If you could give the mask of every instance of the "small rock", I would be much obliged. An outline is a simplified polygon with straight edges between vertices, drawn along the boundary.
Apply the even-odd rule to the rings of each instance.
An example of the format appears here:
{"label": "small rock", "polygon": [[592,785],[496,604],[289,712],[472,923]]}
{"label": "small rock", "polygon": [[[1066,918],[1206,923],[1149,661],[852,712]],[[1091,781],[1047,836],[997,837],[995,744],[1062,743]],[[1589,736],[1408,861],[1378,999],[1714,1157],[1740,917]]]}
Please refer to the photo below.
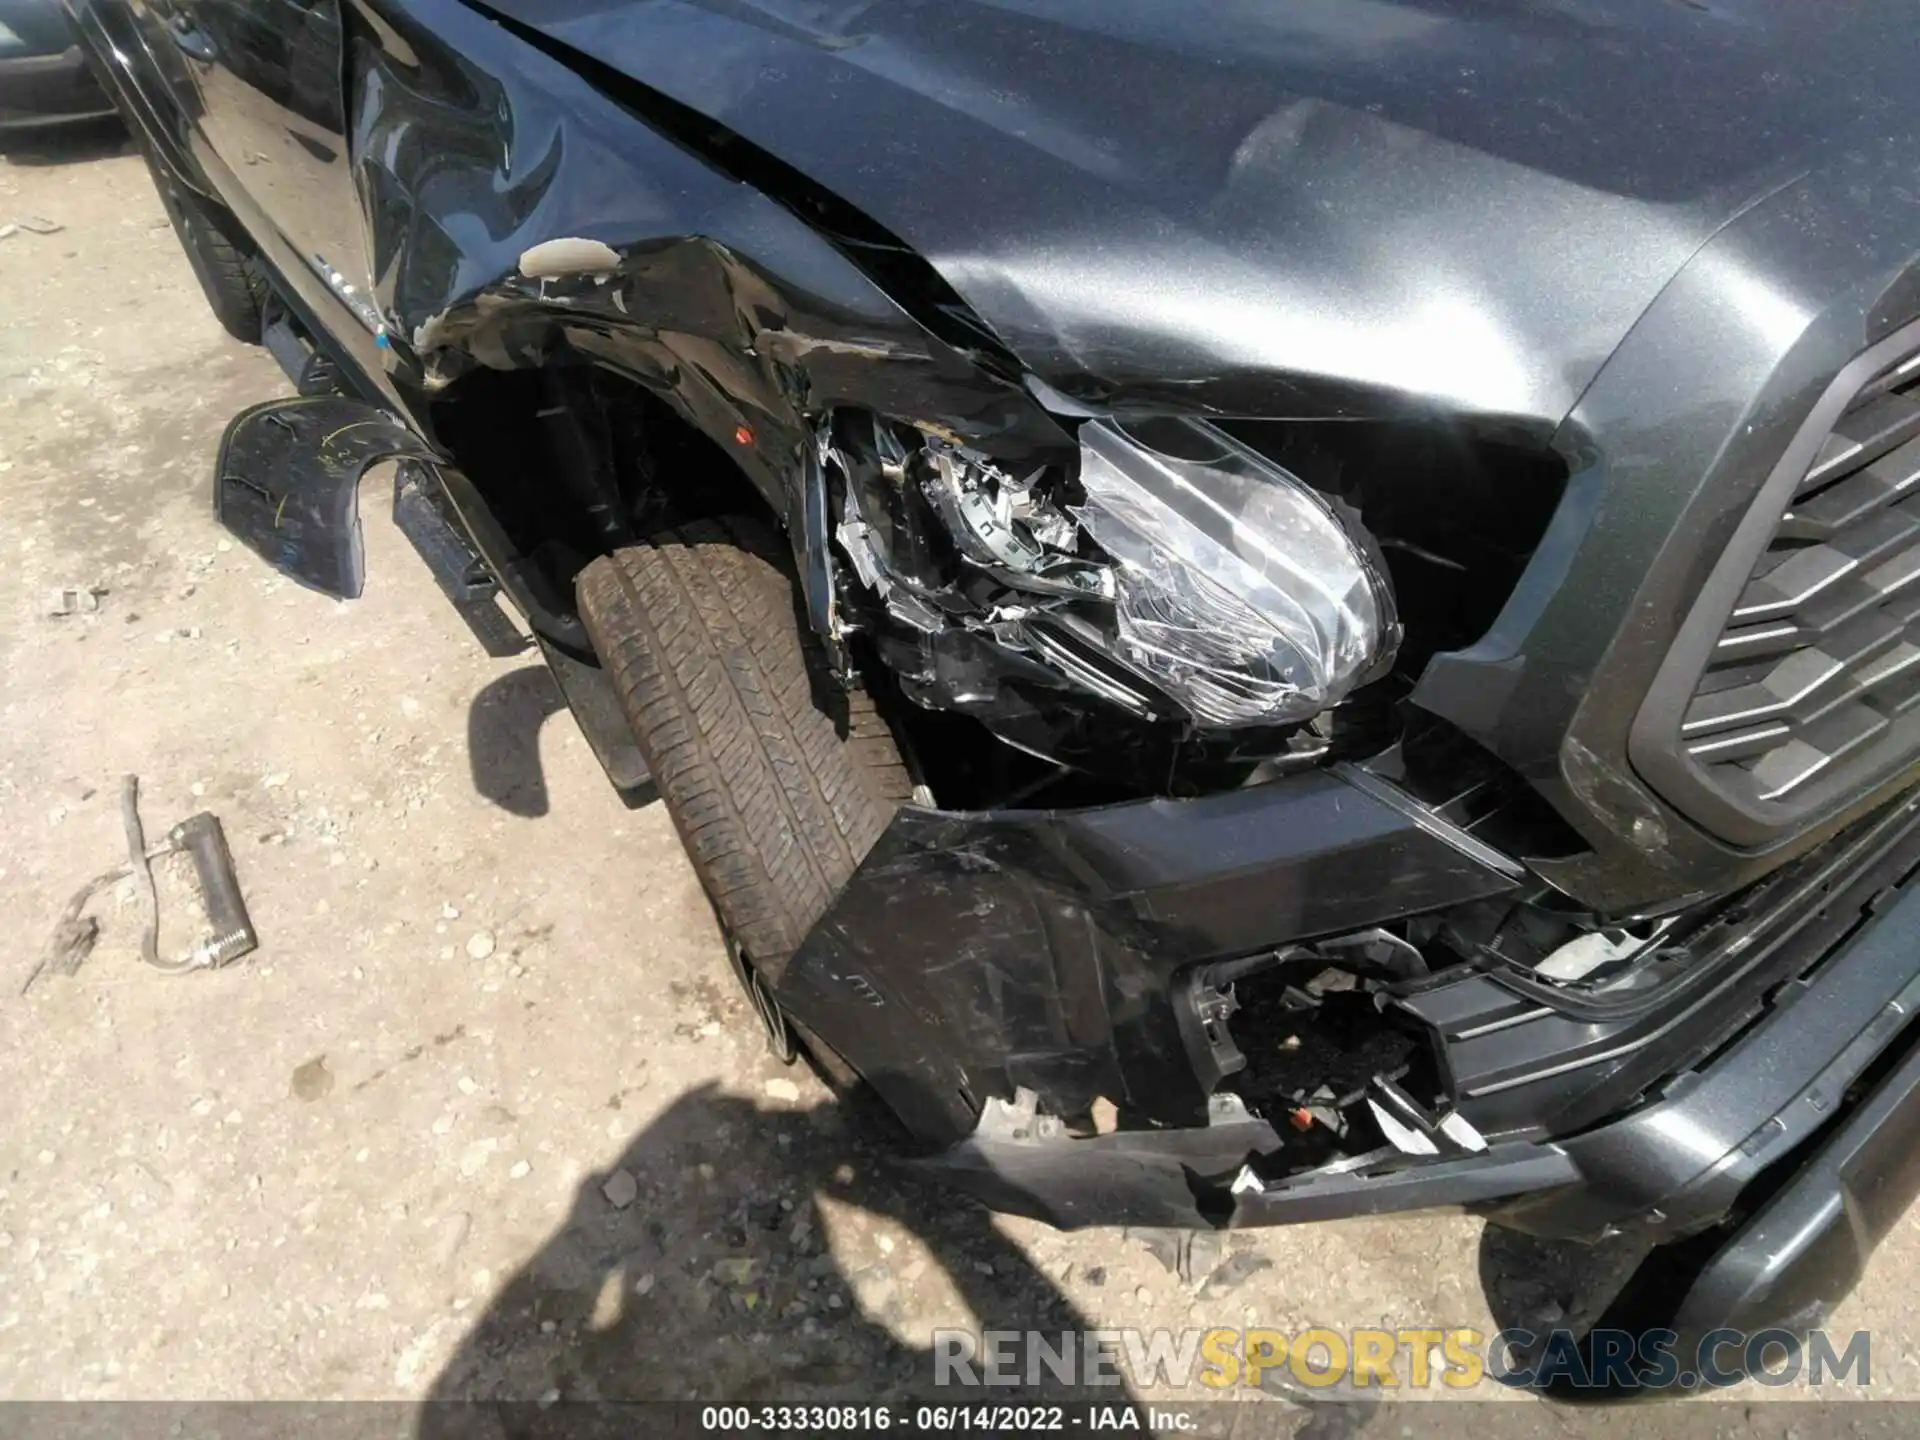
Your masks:
{"label": "small rock", "polygon": [[636,1294],[643,1295],[650,1293],[655,1284],[655,1276],[650,1272],[639,1277],[634,1286]]}
{"label": "small rock", "polygon": [[767,1080],[764,1085],[765,1093],[771,1098],[790,1103],[800,1100],[800,1091],[795,1081],[782,1077]]}
{"label": "small rock", "polygon": [[443,920],[453,920],[458,918],[461,912],[457,907],[450,903],[443,903],[440,913]]}
{"label": "small rock", "polygon": [[471,1230],[471,1216],[465,1212],[457,1212],[449,1215],[441,1222],[435,1247],[435,1260],[443,1267],[451,1263],[465,1242]]}
{"label": "small rock", "polygon": [[261,783],[263,788],[272,789],[283,787],[288,783],[290,776],[287,772],[272,772],[263,777]]}
{"label": "small rock", "polygon": [[539,1327],[540,1333],[550,1335],[556,1332],[558,1327],[556,1321],[550,1319],[541,1321]]}
{"label": "small rock", "polygon": [[483,960],[494,954],[496,939],[490,931],[482,930],[470,937],[466,943],[466,952],[473,960]]}
{"label": "small rock", "polygon": [[510,1169],[509,1174],[510,1178],[518,1180],[525,1178],[530,1172],[531,1166],[525,1159],[516,1162]]}
{"label": "small rock", "polygon": [[[615,1209],[625,1209],[635,1201],[639,1192],[637,1180],[629,1171],[620,1168],[601,1186],[604,1197]],[[647,1277],[650,1286],[651,1276]]]}
{"label": "small rock", "polygon": [[470,1076],[462,1075],[457,1082],[457,1087],[463,1095],[471,1096],[476,1093],[479,1088],[477,1084]]}
{"label": "small rock", "polygon": [[324,1054],[313,1058],[299,1066],[291,1074],[291,1092],[294,1097],[304,1102],[313,1102],[322,1099],[334,1089],[335,1078],[326,1065]]}

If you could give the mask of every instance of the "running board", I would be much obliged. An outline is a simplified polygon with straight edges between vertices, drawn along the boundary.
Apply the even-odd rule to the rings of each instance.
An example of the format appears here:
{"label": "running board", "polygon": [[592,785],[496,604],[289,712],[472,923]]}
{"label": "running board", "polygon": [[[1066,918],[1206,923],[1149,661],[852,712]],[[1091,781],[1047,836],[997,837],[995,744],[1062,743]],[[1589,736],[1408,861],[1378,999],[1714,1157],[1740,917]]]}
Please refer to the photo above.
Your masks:
{"label": "running board", "polygon": [[[491,572],[451,513],[434,471],[419,462],[403,461],[396,471],[393,514],[396,527],[410,540],[445,594],[490,655],[502,658],[523,652],[530,643],[499,606],[499,588]],[[612,785],[631,801],[649,783],[649,775],[605,670],[580,660],[537,634],[533,636],[561,693]]]}
{"label": "running board", "polygon": [[523,653],[530,643],[499,605],[499,587],[486,564],[449,511],[439,483],[427,466],[410,461],[399,464],[395,479],[392,515],[396,526],[415,548],[439,586],[487,654],[498,659]]}
{"label": "running board", "polygon": [[261,342],[294,385],[299,396],[333,395],[341,390],[338,369],[330,358],[316,348],[294,324],[285,308],[277,304],[270,305],[262,326]]}
{"label": "running board", "polygon": [[537,635],[535,639],[562,694],[611,783],[631,805],[651,798],[650,772],[636,745],[608,673],[603,668],[582,661]]}

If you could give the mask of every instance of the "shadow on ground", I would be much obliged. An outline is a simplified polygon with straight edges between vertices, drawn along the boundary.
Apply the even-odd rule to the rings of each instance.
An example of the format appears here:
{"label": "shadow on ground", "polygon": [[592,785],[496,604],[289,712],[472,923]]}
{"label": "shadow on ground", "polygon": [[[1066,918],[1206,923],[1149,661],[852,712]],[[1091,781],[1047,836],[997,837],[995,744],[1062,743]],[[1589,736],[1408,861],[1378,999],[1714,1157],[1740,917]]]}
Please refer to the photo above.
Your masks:
{"label": "shadow on ground", "polygon": [[[1055,1331],[1087,1328],[1083,1316],[975,1206],[953,1202],[903,1176],[838,1104],[807,1111],[770,1111],[705,1086],[682,1097],[632,1141],[613,1168],[584,1180],[567,1221],[502,1290],[433,1385],[430,1401],[721,1399],[742,1404],[923,1398],[934,1393],[932,1349],[899,1340],[887,1320],[911,1335],[931,1328],[906,1310],[912,1295],[900,1278],[907,1247],[858,1273],[848,1275],[827,1245],[821,1203],[823,1196],[893,1222],[920,1240],[983,1328]],[[428,1406],[421,1414],[422,1435],[473,1434],[485,1411]],[[1047,1398],[1125,1400],[1112,1385],[1079,1392],[1054,1384]]]}
{"label": "shadow on ground", "polygon": [[549,798],[539,751],[539,731],[549,717],[566,708],[565,701],[545,665],[535,665],[507,672],[485,685],[471,703],[468,719],[468,746],[472,781],[478,794],[511,813],[526,817],[539,817],[549,813]]}
{"label": "shadow on ground", "polygon": [[[45,166],[71,164],[106,158],[130,152],[133,144],[124,126],[116,117],[98,119],[11,131],[0,131],[0,152],[10,164],[25,166]],[[0,223],[11,217],[0,216]]]}
{"label": "shadow on ground", "polygon": [[[468,719],[468,748],[472,782],[479,795],[513,814],[529,818],[545,817],[551,805],[540,753],[540,730],[555,713],[570,712],[568,703],[550,669],[541,663],[502,674],[483,687],[470,704]],[[628,788],[614,790],[627,809],[641,809],[659,797],[650,779]]]}

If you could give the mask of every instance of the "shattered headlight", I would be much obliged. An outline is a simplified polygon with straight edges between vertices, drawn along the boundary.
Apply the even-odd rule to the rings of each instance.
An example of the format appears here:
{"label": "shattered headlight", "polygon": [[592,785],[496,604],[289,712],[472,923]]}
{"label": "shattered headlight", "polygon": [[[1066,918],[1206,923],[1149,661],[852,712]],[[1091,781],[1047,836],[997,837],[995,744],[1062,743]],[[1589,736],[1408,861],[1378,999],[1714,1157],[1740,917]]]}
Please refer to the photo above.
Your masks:
{"label": "shattered headlight", "polygon": [[1118,660],[1155,683],[1204,725],[1223,728],[1305,721],[1389,665],[1400,636],[1392,595],[1379,566],[1324,499],[1293,475],[1208,425],[1166,419],[1131,426],[1093,420],[1080,428],[1080,483],[1087,499],[1073,518],[1113,558]]}
{"label": "shattered headlight", "polygon": [[1383,566],[1359,522],[1291,473],[1212,426],[1190,420],[1088,421],[1079,428],[1079,465],[1046,463],[1024,474],[928,431],[863,415],[839,423],[822,454],[846,481],[837,538],[860,584],[915,641],[886,652],[916,701],[1000,720],[1028,713],[1029,701],[1002,702],[1000,678],[979,656],[1005,657],[1010,677],[1039,663],[1073,688],[1149,720],[1184,717],[1205,731],[1298,725],[1335,704],[1390,665],[1401,636]]}

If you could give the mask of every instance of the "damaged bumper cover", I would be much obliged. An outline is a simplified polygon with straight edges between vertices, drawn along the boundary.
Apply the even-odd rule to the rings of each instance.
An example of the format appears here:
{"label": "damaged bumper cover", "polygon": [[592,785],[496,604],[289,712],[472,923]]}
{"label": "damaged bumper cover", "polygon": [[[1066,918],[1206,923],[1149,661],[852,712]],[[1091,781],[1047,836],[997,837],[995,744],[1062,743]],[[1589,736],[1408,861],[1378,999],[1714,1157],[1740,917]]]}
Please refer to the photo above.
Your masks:
{"label": "damaged bumper cover", "polygon": [[[1233,1090],[1199,977],[1220,957],[1516,888],[1520,869],[1368,772],[1341,767],[1196,801],[1152,801],[1077,812],[959,815],[904,811],[828,916],[777,979],[780,999],[841,1050],[933,1149],[918,1165],[993,1206],[1060,1225],[1253,1227],[1446,1206],[1470,1206],[1537,1235],[1589,1240],[1630,1233],[1659,1249],[1692,1237],[1684,1327],[1816,1325],[1858,1280],[1868,1254],[1920,1188],[1920,1046],[1909,1020],[1919,1002],[1920,802],[1881,815],[1823,862],[1759,897],[1694,964],[1691,989],[1565,1014],[1508,991],[1487,966],[1423,977],[1392,1004],[1430,1028],[1460,1128],[1423,1156],[1395,1146],[1284,1173],[1268,1162],[1296,1140],[1284,1112],[1252,1108]],[[1106,1100],[1124,1117],[1120,1125],[1084,1123]]]}
{"label": "damaged bumper cover", "polygon": [[1080,1116],[1101,1101],[1163,1127],[1204,1124],[1213,1089],[1230,1066],[1197,1001],[1184,997],[1183,974],[1202,962],[1247,954],[1294,936],[1352,933],[1393,917],[1509,892],[1524,878],[1518,865],[1366,772],[1339,766],[1194,800],[1154,799],[1088,809],[957,814],[915,809],[901,811],[800,950],[773,976],[781,1002],[850,1059],[918,1135],[949,1144],[973,1132],[985,1099],[1031,1089],[1051,1115]]}

